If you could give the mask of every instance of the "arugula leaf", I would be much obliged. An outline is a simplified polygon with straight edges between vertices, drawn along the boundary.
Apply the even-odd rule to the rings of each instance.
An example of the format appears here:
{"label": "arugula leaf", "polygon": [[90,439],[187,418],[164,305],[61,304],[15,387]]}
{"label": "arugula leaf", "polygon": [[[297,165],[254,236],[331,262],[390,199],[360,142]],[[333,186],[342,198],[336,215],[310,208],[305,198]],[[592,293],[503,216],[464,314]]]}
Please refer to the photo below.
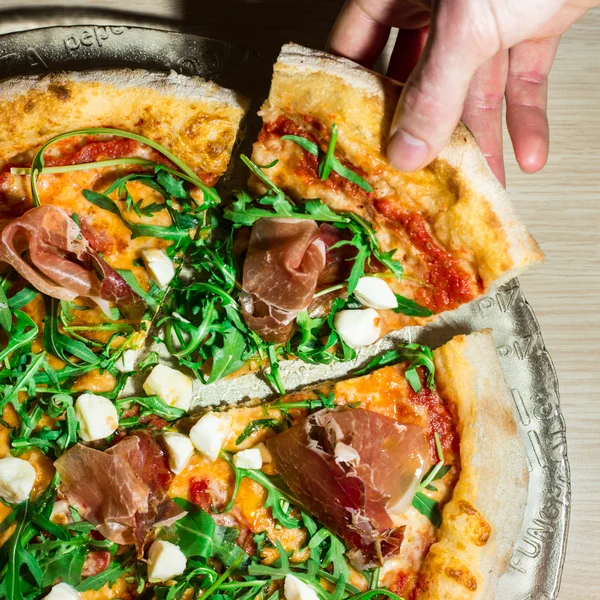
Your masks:
{"label": "arugula leaf", "polygon": [[184,181],[175,177],[169,172],[163,169],[157,169],[157,182],[166,190],[168,194],[175,198],[182,199],[186,199],[190,198],[189,191],[186,189]]}
{"label": "arugula leaf", "polygon": [[25,600],[22,590],[22,570],[25,566],[34,578],[38,586],[42,586],[43,575],[39,566],[35,558],[25,549],[25,533],[29,527],[31,507],[27,501],[23,506],[18,509],[20,514],[17,519],[17,527],[7,543],[8,551],[8,556],[7,569],[4,582],[6,598],[13,600]]}
{"label": "arugula leaf", "polygon": [[11,402],[19,414],[22,414],[22,410],[18,402],[18,393],[22,390],[31,386],[34,380],[34,376],[41,367],[42,364],[46,357],[45,353],[42,352],[38,354],[32,354],[30,363],[27,365],[26,369],[17,376],[12,386],[4,391],[3,397],[0,400],[0,409],[4,407],[7,403]]}
{"label": "arugula leaf", "polygon": [[423,317],[427,317],[435,314],[427,308],[420,305],[414,301],[399,294],[395,294],[398,303],[398,307],[393,309],[394,312],[403,314],[408,316]]}
{"label": "arugula leaf", "polygon": [[38,327],[34,321],[25,313],[19,310],[14,310],[15,322],[6,347],[0,353],[0,361],[2,361],[16,350],[29,344],[38,336]]}
{"label": "arugula leaf", "polygon": [[284,140],[289,140],[294,142],[310,153],[316,156],[320,155],[319,154],[319,146],[315,143],[311,141],[304,137],[295,135],[284,135],[279,139]]}
{"label": "arugula leaf", "polygon": [[175,502],[188,513],[183,517],[175,522],[175,529],[179,539],[179,546],[183,553],[188,557],[199,557],[207,559],[213,555],[215,531],[216,531],[216,524],[212,517],[202,509],[189,502],[181,498],[174,498]]}
{"label": "arugula leaf", "polygon": [[71,541],[61,543],[44,557],[39,559],[43,578],[42,586],[44,587],[52,585],[54,581],[59,578],[70,585],[75,586],[81,582],[81,573],[88,553],[88,549],[84,544],[76,545]]}
{"label": "arugula leaf", "polygon": [[[80,129],[62,133],[50,139],[41,146],[32,161],[30,172],[30,181],[33,205],[40,206],[40,201],[36,183],[39,176],[44,170],[44,152],[50,146],[61,140],[81,135],[112,135],[132,139],[149,146],[163,155],[179,168],[181,172],[175,171],[169,167],[160,165],[160,169],[167,171],[193,184],[203,191],[205,202],[212,204],[218,204],[220,199],[216,191],[207,185],[198,177],[193,169],[162,145],[147,137],[120,129],[97,127]],[[145,159],[134,158],[124,159],[114,159],[112,164],[148,164],[148,162],[140,162]],[[70,167],[90,168],[90,165],[74,165]],[[156,162],[152,165],[159,167]]]}
{"label": "arugula leaf", "polygon": [[261,485],[266,489],[268,494],[264,506],[267,508],[271,508],[273,516],[282,526],[290,529],[298,527],[300,523],[299,520],[289,515],[290,503],[299,506],[299,501],[278,487],[274,480],[259,470],[239,468],[235,466],[230,457],[227,453],[222,452],[221,455],[228,463],[233,470],[235,475],[235,481],[233,493],[228,504],[221,512],[228,512],[234,505],[242,478],[248,478],[252,479]]}
{"label": "arugula leaf", "polygon": [[[59,332],[57,312],[59,305],[58,301],[54,298],[46,297],[47,314],[45,318],[44,337],[44,345],[47,350],[59,358],[74,366],[76,365],[70,360],[69,356],[73,356],[78,358],[89,365],[96,366],[99,362],[99,357],[82,342],[71,338]],[[89,366],[88,370],[93,367]]]}
{"label": "arugula leaf", "polygon": [[332,159],[334,158],[334,153],[335,147],[339,133],[337,125],[332,122],[331,128],[330,139],[325,156],[319,166],[319,175],[322,180],[327,180],[333,167]]}
{"label": "arugula leaf", "polygon": [[152,366],[154,366],[159,363],[159,357],[156,351],[151,351],[146,357],[139,362],[137,366],[139,371],[143,371]]}
{"label": "arugula leaf", "polygon": [[0,282],[0,326],[9,334],[12,327],[12,318],[11,311],[9,307],[9,303],[4,288]]}
{"label": "arugula leaf", "polygon": [[117,581],[120,578],[129,571],[129,568],[117,560],[113,559],[105,570],[95,575],[86,578],[76,586],[77,591],[82,592],[99,589],[108,583],[109,586],[113,586]]}
{"label": "arugula leaf", "polygon": [[283,426],[280,420],[273,418],[267,418],[263,419],[258,419],[250,422],[238,437],[235,442],[236,446],[242,443],[256,431],[263,429],[272,429],[276,432],[280,431]]}
{"label": "arugula leaf", "polygon": [[438,503],[421,492],[417,492],[413,498],[412,502],[412,506],[418,510],[422,514],[427,517],[436,528],[440,527],[442,522],[442,518]]}
{"label": "arugula leaf", "polygon": [[91,203],[118,216],[132,233],[132,239],[143,236],[153,237],[177,241],[189,237],[189,232],[173,226],[168,227],[133,223],[127,220],[119,208],[114,201],[104,194],[88,190],[83,190],[82,194]]}
{"label": "arugula leaf", "polygon": [[399,348],[388,351],[374,358],[364,367],[355,372],[354,375],[358,376],[366,373],[374,368],[406,361],[411,361],[409,366],[405,372],[405,375],[415,393],[419,393],[421,389],[421,383],[416,368],[419,366],[424,366],[427,372],[427,384],[430,389],[434,387],[435,368],[432,350],[425,346],[417,344],[407,344]]}
{"label": "arugula leaf", "polygon": [[21,308],[33,300],[39,293],[38,291],[33,288],[26,286],[18,292],[15,295],[8,299],[8,305],[11,310],[19,309]]}
{"label": "arugula leaf", "polygon": [[[327,179],[332,170],[359,187],[369,193],[373,192],[372,186],[363,178],[351,169],[343,165],[335,156],[333,152],[338,135],[338,130],[337,125],[333,122],[331,135],[326,157],[321,163],[319,167],[319,176],[323,179]],[[318,145],[301,136],[291,135],[284,135],[280,139],[293,141],[310,153],[318,157],[320,152]],[[323,169],[323,164],[327,164],[327,170]],[[326,176],[322,175],[326,171]]]}
{"label": "arugula leaf", "polygon": [[[187,413],[184,410],[167,404],[158,396],[150,396],[146,397],[130,397],[117,400],[116,405],[117,411],[120,413],[130,408],[136,403],[148,410],[145,414],[153,414],[170,422],[182,418]],[[132,424],[138,425],[139,418]],[[145,415],[141,413],[140,417]]]}
{"label": "arugula leaf", "polygon": [[131,270],[121,269],[117,269],[117,271],[129,285],[135,293],[141,297],[150,310],[156,310],[158,303],[156,299],[151,294],[151,293],[144,290],[139,283]]}
{"label": "arugula leaf", "polygon": [[210,383],[222,378],[232,373],[241,368],[244,364],[243,355],[246,349],[246,343],[243,335],[236,327],[230,327],[223,335],[223,346],[212,345],[212,355],[213,361],[211,371],[206,383]]}

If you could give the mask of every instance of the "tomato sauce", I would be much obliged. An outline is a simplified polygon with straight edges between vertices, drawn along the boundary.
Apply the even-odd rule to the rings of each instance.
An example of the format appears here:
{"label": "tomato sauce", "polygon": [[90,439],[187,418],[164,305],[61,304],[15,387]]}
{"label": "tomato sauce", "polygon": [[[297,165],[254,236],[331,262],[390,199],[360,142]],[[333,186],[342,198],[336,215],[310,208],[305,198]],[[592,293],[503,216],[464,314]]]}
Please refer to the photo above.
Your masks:
{"label": "tomato sauce", "polygon": [[405,210],[389,198],[374,201],[375,208],[393,224],[400,226],[406,233],[415,249],[421,253],[427,268],[425,280],[429,287],[423,287],[417,290],[415,300],[436,313],[455,308],[473,299],[484,291],[483,284],[481,280],[465,270],[458,261],[439,245],[428,230],[426,219],[420,213]]}
{"label": "tomato sauce", "polygon": [[44,164],[49,167],[52,166],[75,165],[104,160],[134,156],[139,152],[141,145],[138,141],[126,138],[116,138],[106,141],[91,141],[76,151],[58,156],[51,156],[45,157]]}
{"label": "tomato sauce", "polygon": [[[352,197],[365,201],[373,196],[333,170],[326,180],[321,180],[318,171],[320,158],[302,148],[302,157],[294,167],[294,173],[308,184],[316,182],[333,191],[340,191]],[[306,139],[318,145],[324,153],[329,142],[329,134],[318,120],[305,115],[304,120],[315,130],[319,131],[319,136],[317,137],[288,118],[280,116],[272,122],[265,123],[258,137],[258,142],[265,142],[274,137],[281,137],[285,135],[295,135]],[[341,158],[336,153],[336,158],[345,166],[366,180],[368,177],[366,172]]]}
{"label": "tomato sauce", "polygon": [[190,501],[195,504],[207,512],[211,513],[211,503],[212,505],[211,497],[208,491],[208,483],[205,479],[195,478],[196,477],[190,479],[189,486]]}

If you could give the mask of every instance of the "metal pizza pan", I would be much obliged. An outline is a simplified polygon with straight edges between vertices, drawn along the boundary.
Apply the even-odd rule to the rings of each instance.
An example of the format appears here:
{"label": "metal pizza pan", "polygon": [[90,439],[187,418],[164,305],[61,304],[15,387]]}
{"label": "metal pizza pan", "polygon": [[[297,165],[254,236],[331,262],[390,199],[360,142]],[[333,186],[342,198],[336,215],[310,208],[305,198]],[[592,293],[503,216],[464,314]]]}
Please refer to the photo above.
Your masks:
{"label": "metal pizza pan", "polygon": [[[528,502],[524,522],[506,572],[500,581],[497,597],[503,600],[553,600],[557,597],[566,545],[570,508],[570,479],[564,420],[561,412],[557,377],[534,313],[515,279],[459,310],[442,315],[426,328],[410,328],[389,335],[373,347],[360,351],[354,362],[324,366],[312,366],[289,360],[281,366],[286,388],[291,391],[319,381],[344,378],[375,355],[403,341],[419,342],[436,347],[458,334],[491,327],[506,379],[513,395],[516,419],[526,447],[530,477]],[[237,152],[247,150],[259,126],[256,110],[268,92],[272,61],[251,51],[213,39],[149,28],[95,24],[34,29],[0,36],[0,78],[38,73],[126,67],[165,71],[171,69],[186,75],[198,75],[248,95],[253,99],[249,115],[244,125],[245,135]],[[196,407],[224,403],[234,396],[240,400],[273,397],[273,391],[258,374],[249,375],[194,388]],[[221,185],[229,189],[246,176],[233,170]]]}

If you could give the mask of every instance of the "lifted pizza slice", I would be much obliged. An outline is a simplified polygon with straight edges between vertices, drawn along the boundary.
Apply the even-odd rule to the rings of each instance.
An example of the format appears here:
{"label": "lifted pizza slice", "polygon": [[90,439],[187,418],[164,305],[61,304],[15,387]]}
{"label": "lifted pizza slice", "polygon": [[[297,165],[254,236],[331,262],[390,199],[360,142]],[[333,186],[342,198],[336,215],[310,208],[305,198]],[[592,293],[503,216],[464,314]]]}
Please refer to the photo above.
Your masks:
{"label": "lifted pizza slice", "polygon": [[[427,167],[412,174],[394,170],[385,154],[388,132],[401,89],[400,84],[345,59],[289,43],[283,47],[274,69],[270,94],[261,111],[263,125],[253,149],[251,188],[261,195],[257,203],[270,206],[273,218],[269,227],[263,222],[245,218],[243,207],[237,207],[237,224],[253,224],[243,284],[247,297],[244,308],[247,323],[266,340],[288,340],[298,327],[297,316],[307,309],[309,317],[330,311],[333,298],[353,296],[350,308],[363,310],[340,316],[336,325],[343,341],[353,348],[367,345],[391,330],[428,323],[437,314],[460,307],[543,259],[540,249],[519,220],[504,188],[494,177],[469,130],[460,124],[447,148]],[[283,256],[281,237],[296,244]],[[284,196],[296,203],[294,209],[284,208]],[[295,231],[284,236],[284,227]],[[271,284],[275,276],[280,285]],[[313,218],[312,229],[306,220]]]}

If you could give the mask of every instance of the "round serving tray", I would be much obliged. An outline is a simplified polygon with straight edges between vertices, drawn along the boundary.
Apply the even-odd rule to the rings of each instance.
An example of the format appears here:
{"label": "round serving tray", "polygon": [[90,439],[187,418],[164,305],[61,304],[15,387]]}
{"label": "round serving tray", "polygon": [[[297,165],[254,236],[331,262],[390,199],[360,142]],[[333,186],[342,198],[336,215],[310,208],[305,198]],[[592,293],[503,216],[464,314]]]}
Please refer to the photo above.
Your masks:
{"label": "round serving tray", "polygon": [[[411,328],[388,336],[374,347],[360,353],[355,362],[324,367],[301,365],[298,361],[285,363],[282,369],[287,388],[291,390],[326,379],[342,378],[374,355],[401,341],[416,341],[436,347],[458,334],[492,327],[503,369],[514,399],[516,420],[526,445],[530,475],[529,496],[524,523],[506,572],[501,578],[497,598],[503,600],[552,600],[557,597],[566,543],[570,509],[570,480],[564,420],[560,408],[557,376],[543,341],[537,320],[516,278],[488,295],[454,312],[442,315],[426,328]],[[80,25],[29,30],[0,36],[0,78],[47,72],[127,67],[165,71],[171,69],[187,75],[198,75],[251,96],[253,100],[240,149],[248,147],[259,126],[256,111],[268,92],[272,61],[253,52],[216,40],[162,30],[116,25]],[[247,376],[196,388],[196,405],[216,404],[230,399],[267,398],[273,392],[258,375]],[[246,175],[233,170],[220,185],[227,188]]]}

